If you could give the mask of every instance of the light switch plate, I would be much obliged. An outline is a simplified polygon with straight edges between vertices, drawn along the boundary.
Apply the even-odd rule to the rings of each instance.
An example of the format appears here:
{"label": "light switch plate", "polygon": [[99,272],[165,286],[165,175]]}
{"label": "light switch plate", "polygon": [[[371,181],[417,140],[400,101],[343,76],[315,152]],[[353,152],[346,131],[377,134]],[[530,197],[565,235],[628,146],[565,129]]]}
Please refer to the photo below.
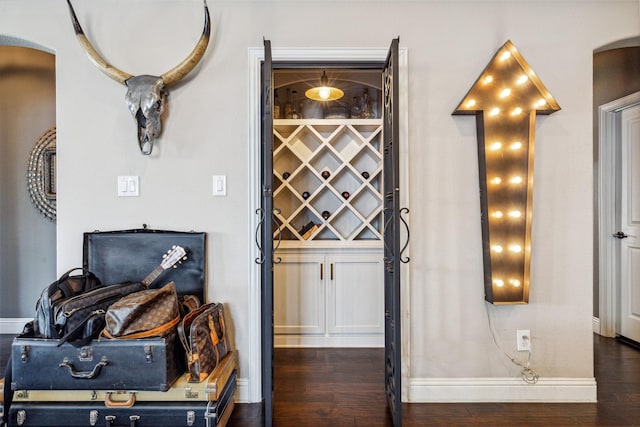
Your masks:
{"label": "light switch plate", "polygon": [[117,193],[119,197],[134,197],[139,196],[139,176],[118,176],[117,181]]}
{"label": "light switch plate", "polygon": [[214,176],[213,177],[213,188],[212,195],[215,196],[227,196],[226,176],[216,175]]}

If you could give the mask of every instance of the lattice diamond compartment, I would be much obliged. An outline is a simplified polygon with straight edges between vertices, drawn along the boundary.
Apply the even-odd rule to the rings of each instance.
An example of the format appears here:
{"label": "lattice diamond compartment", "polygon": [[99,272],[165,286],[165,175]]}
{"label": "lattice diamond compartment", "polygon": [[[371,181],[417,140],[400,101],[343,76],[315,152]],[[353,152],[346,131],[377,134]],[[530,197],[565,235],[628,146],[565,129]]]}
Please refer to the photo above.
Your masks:
{"label": "lattice diamond compartment", "polygon": [[361,223],[360,219],[352,212],[348,209],[343,209],[336,217],[332,222],[333,227],[337,230],[344,239],[347,239],[351,236]]}
{"label": "lattice diamond compartment", "polygon": [[318,138],[318,136],[306,127],[302,129],[289,140],[289,145],[294,152],[302,159],[309,159],[313,154],[322,144],[322,140]]}
{"label": "lattice diamond compartment", "polygon": [[[351,161],[351,165],[357,170],[361,173],[364,172],[368,172],[370,178],[378,172],[381,159],[378,153],[374,152],[369,146],[365,146]],[[367,179],[363,177],[362,180]]]}
{"label": "lattice diamond compartment", "polygon": [[328,227],[324,226],[319,229],[317,234],[314,236],[314,240],[333,240],[331,241],[339,240],[338,236]]}
{"label": "lattice diamond compartment", "polygon": [[382,223],[382,206],[380,206],[368,218],[368,222],[364,222],[356,233],[354,240],[382,240],[382,229],[380,224]]}
{"label": "lattice diamond compartment", "polygon": [[338,152],[345,162],[350,162],[353,157],[359,152],[364,142],[359,134],[355,132],[349,127],[344,127],[334,137],[331,141],[333,148]]}
{"label": "lattice diamond compartment", "polygon": [[326,141],[330,139],[332,136],[342,125],[321,125],[317,124],[317,125],[308,126],[311,128],[322,138]]}
{"label": "lattice diamond compartment", "polygon": [[294,212],[299,208],[300,202],[298,198],[294,195],[288,187],[284,186],[284,187],[278,189],[274,195],[274,208],[281,209],[281,214],[285,219],[289,219]]}
{"label": "lattice diamond compartment", "polygon": [[273,163],[274,172],[281,177],[282,177],[285,172],[292,174],[302,163],[300,159],[286,146],[282,146],[281,149],[274,153],[274,165]]}
{"label": "lattice diamond compartment", "polygon": [[342,202],[332,191],[325,187],[320,192],[316,197],[314,197],[311,203],[314,209],[321,214],[324,211],[328,211],[330,215],[333,215],[340,206],[341,206]]}
{"label": "lattice diamond compartment", "polygon": [[310,195],[314,193],[322,183],[320,180],[313,172],[306,168],[302,168],[294,177],[290,178],[290,184],[301,197],[304,192],[308,192]]}
{"label": "lattice diamond compartment", "polygon": [[346,191],[352,196],[358,188],[362,185],[362,181],[355,173],[348,169],[344,168],[345,169],[340,170],[336,176],[331,182],[332,187],[337,190],[337,192],[341,194]]}
{"label": "lattice diamond compartment", "polygon": [[293,133],[302,127],[299,125],[279,125],[274,127],[274,134],[277,140],[284,141],[291,137]]}
{"label": "lattice diamond compartment", "polygon": [[342,162],[331,150],[324,146],[320,151],[316,153],[314,157],[310,161],[310,165],[320,174],[324,170],[329,170],[333,174],[338,168],[342,163]]}
{"label": "lattice diamond compartment", "polygon": [[366,188],[350,199],[351,206],[361,215],[365,218],[367,218],[382,206],[382,200],[371,190]]}
{"label": "lattice diamond compartment", "polygon": [[304,226],[311,222],[315,224],[321,224],[322,220],[315,215],[309,208],[305,207],[297,213],[290,223],[291,227],[295,228],[295,229],[301,238],[300,232]]}
{"label": "lattice diamond compartment", "polygon": [[350,126],[358,133],[362,139],[374,141],[375,140],[380,140],[382,132],[382,128],[377,124],[354,124]]}

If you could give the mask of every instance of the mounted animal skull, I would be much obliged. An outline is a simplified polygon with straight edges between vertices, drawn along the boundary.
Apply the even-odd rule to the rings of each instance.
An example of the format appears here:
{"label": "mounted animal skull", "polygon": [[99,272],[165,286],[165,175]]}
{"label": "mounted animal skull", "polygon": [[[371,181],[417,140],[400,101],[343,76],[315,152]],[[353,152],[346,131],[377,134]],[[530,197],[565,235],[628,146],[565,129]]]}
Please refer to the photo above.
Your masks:
{"label": "mounted animal skull", "polygon": [[203,33],[197,44],[188,57],[175,67],[160,76],[143,75],[133,76],[114,67],[102,58],[87,39],[79,23],[70,1],[67,0],[76,36],[91,60],[97,67],[107,75],[118,82],[126,85],[128,89],[125,97],[129,110],[137,121],[139,146],[142,154],[147,155],[152,153],[154,138],[159,136],[162,127],[161,120],[165,98],[167,94],[167,87],[185,77],[198,63],[203,56],[209,43],[210,33],[210,18],[206,0],[204,0],[205,19]]}

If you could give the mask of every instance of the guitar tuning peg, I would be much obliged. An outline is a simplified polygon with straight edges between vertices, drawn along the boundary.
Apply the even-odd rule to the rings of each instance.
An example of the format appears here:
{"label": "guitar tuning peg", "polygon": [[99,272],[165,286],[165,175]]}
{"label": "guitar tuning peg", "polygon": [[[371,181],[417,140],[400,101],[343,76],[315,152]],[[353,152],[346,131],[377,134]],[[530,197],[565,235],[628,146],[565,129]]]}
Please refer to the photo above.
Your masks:
{"label": "guitar tuning peg", "polygon": [[174,268],[174,269],[178,267],[175,265],[174,264],[172,268]]}
{"label": "guitar tuning peg", "polygon": [[167,254],[163,254],[162,258],[165,259],[167,256]]}
{"label": "guitar tuning peg", "polygon": [[176,249],[176,245],[174,245],[173,244],[172,249]]}
{"label": "guitar tuning peg", "polygon": [[184,260],[186,261],[187,260],[187,256],[185,256],[181,259]]}

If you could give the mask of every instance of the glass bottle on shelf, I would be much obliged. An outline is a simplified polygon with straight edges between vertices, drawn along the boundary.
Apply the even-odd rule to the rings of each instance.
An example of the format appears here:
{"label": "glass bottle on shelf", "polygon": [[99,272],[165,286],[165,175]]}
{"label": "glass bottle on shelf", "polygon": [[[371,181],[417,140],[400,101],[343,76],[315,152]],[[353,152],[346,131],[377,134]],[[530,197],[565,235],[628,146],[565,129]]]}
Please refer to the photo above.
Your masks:
{"label": "glass bottle on shelf", "polygon": [[362,113],[362,109],[360,105],[360,102],[357,96],[355,96],[354,95],[352,104],[350,110],[350,117],[353,118],[360,118]]}
{"label": "glass bottle on shelf", "polygon": [[373,118],[372,107],[371,99],[367,89],[365,87],[363,94],[362,114],[361,117],[365,119]]}
{"label": "glass bottle on shelf", "polygon": [[275,88],[274,93],[273,118],[276,119],[280,119],[281,117],[281,106],[278,95],[278,90],[276,89]]}
{"label": "glass bottle on shelf", "polygon": [[284,106],[284,118],[287,119],[292,119],[292,104],[291,91],[288,87],[286,90],[286,98]]}
{"label": "glass bottle on shelf", "polygon": [[291,102],[292,107],[291,118],[294,119],[298,119],[302,118],[300,112],[301,110],[296,107],[297,97],[297,91],[293,89],[292,94],[292,104]]}

